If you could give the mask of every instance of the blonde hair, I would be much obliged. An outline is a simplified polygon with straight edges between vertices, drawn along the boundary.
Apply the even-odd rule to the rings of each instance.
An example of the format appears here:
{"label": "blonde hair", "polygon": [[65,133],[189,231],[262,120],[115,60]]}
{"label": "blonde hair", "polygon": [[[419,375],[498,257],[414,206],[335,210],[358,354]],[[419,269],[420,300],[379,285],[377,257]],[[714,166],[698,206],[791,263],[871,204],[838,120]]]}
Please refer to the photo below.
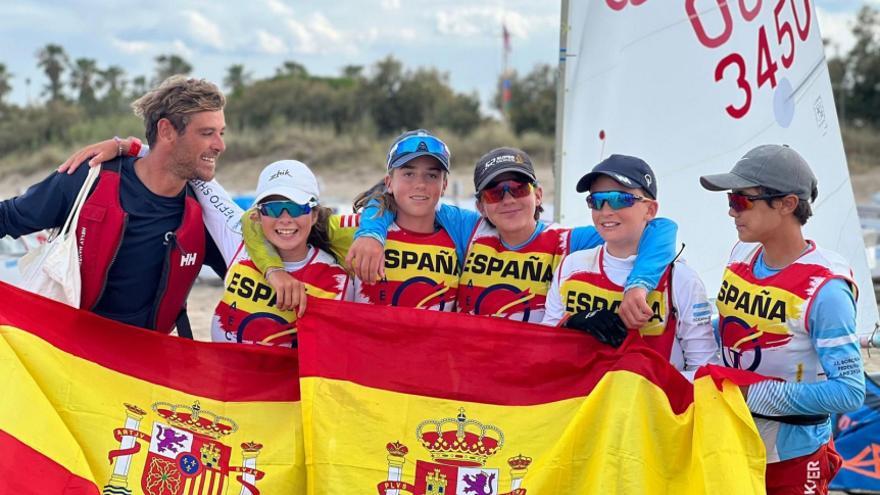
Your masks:
{"label": "blonde hair", "polygon": [[163,118],[168,119],[179,134],[183,134],[192,114],[207,111],[218,111],[224,108],[226,101],[222,92],[215,84],[203,79],[188,78],[182,75],[175,75],[168,78],[159,85],[132,103],[135,115],[144,119],[145,133],[148,144],[152,147],[156,142],[158,129],[157,124]]}

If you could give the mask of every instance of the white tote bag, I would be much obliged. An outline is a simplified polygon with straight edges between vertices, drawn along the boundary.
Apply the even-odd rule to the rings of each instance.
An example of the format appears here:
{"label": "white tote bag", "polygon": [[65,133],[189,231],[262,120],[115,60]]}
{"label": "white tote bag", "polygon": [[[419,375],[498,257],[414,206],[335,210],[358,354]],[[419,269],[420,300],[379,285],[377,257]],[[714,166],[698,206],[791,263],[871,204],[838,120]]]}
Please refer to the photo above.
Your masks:
{"label": "white tote bag", "polygon": [[20,259],[19,268],[22,274],[22,281],[20,285],[23,289],[66,304],[78,308],[80,304],[81,290],[81,277],[75,231],[80,212],[91,188],[100,173],[101,167],[92,167],[74,202],[71,210],[63,226],[54,230],[47,242],[31,250]]}

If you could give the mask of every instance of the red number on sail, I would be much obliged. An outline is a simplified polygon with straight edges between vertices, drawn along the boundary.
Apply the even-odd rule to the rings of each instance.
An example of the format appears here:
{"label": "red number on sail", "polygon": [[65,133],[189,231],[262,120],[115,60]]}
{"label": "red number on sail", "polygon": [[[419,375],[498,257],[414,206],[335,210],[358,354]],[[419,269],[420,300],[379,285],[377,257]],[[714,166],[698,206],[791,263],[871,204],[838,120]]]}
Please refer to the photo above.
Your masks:
{"label": "red number on sail", "polygon": [[696,0],[686,0],[685,5],[686,12],[696,35],[701,44],[709,48],[716,48],[724,44],[730,38],[733,28],[733,22],[731,12],[726,0],[716,0],[724,22],[724,29],[719,35],[712,37],[707,34],[696,8]]}
{"label": "red number on sail", "polygon": [[789,51],[781,57],[784,68],[788,68],[793,64],[795,49],[795,41],[792,26],[788,21],[781,22],[780,15],[784,6],[785,6],[786,0],[779,0],[774,9],[774,14],[776,26],[776,31],[779,45],[781,48],[784,38],[788,38]]}
{"label": "red number on sail", "polygon": [[791,4],[799,37],[802,41],[806,41],[809,35],[811,23],[811,7],[810,0],[803,0],[803,5],[804,5],[806,21],[804,27],[801,26],[797,8],[795,5],[795,0],[791,0]]}
{"label": "red number on sail", "polygon": [[758,50],[758,64],[757,81],[759,89],[769,80],[771,84],[771,88],[775,88],[777,84],[776,75],[778,68],[778,64],[773,61],[768,42],[765,25],[759,29]]}
{"label": "red number on sail", "polygon": [[745,0],[739,0],[739,5],[742,16],[748,23],[756,18],[759,13],[762,7],[762,0],[758,0],[754,6],[751,10],[747,9],[745,5]]}
{"label": "red number on sail", "polygon": [[629,5],[638,6],[646,2],[648,0],[606,0],[606,4],[612,9],[616,11],[622,10]]}
{"label": "red number on sail", "polygon": [[720,60],[716,67],[715,74],[715,81],[720,82],[724,77],[725,70],[729,66],[734,65],[738,68],[738,72],[736,81],[738,86],[743,92],[745,96],[742,106],[736,107],[731,104],[726,107],[727,113],[734,118],[738,119],[744,117],[748,112],[750,108],[752,95],[751,87],[746,79],[746,65],[742,56],[738,53],[732,53]]}

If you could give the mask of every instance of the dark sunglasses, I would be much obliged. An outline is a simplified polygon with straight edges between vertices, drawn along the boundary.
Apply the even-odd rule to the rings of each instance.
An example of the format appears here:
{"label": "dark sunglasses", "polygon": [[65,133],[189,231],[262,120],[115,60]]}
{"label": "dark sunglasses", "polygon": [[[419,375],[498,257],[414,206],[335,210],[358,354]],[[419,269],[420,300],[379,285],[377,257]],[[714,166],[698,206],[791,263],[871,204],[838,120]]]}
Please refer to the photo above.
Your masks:
{"label": "dark sunglasses", "polygon": [[261,203],[259,206],[260,213],[271,218],[279,218],[285,210],[293,218],[310,213],[313,207],[312,205],[308,204],[302,205],[292,201],[271,201],[269,202]]}
{"label": "dark sunglasses", "polygon": [[489,185],[479,192],[477,196],[485,203],[492,204],[500,202],[504,199],[504,194],[509,193],[514,198],[522,198],[527,196],[532,193],[534,186],[531,182],[521,182],[513,180],[509,180]]}
{"label": "dark sunglasses", "polygon": [[607,191],[591,193],[586,197],[586,201],[589,208],[598,210],[602,208],[604,204],[608,204],[613,210],[617,210],[625,208],[631,207],[637,202],[649,199],[644,197],[630,193],[621,191]]}
{"label": "dark sunglasses", "polygon": [[754,195],[748,195],[738,192],[727,192],[729,207],[735,211],[740,212],[754,208],[754,202],[760,200],[767,200],[781,198],[789,195],[784,193],[776,194]]}
{"label": "dark sunglasses", "polygon": [[387,163],[389,166],[399,157],[410,153],[421,152],[427,152],[442,157],[447,165],[450,157],[450,151],[446,144],[439,139],[432,136],[420,135],[414,135],[405,138],[394,144],[388,154]]}

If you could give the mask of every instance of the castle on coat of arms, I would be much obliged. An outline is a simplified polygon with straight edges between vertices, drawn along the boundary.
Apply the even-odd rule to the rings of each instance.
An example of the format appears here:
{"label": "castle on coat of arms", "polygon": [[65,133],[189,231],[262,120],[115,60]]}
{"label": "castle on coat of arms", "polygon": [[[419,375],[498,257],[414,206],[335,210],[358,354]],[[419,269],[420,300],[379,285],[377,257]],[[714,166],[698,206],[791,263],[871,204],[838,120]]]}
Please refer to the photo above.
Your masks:
{"label": "castle on coat of arms", "polygon": [[501,451],[504,444],[504,436],[502,430],[495,426],[481,423],[466,416],[464,408],[460,408],[457,417],[423,421],[416,429],[416,436],[420,444],[430,454],[431,460],[416,460],[415,483],[402,482],[403,467],[410,449],[398,441],[386,445],[388,465],[388,479],[376,485],[379,495],[398,495],[405,493],[416,495],[526,495],[526,489],[520,487],[532,459],[521,455],[509,458],[507,462],[510,469],[511,483],[510,490],[499,494],[499,479],[500,469],[486,467],[487,460]]}
{"label": "castle on coat of arms", "polygon": [[152,423],[150,434],[142,432],[139,426],[148,413],[136,405],[125,404],[126,419],[123,427],[114,430],[114,438],[119,442],[119,448],[108,453],[108,458],[114,463],[109,482],[103,487],[102,495],[133,495],[129,483],[129,472],[135,457],[142,450],[139,441],[149,445],[144,461],[144,468],[140,483],[143,495],[225,495],[229,487],[229,474],[237,473],[236,481],[241,485],[240,495],[258,495],[256,484],[265,474],[256,468],[257,457],[263,446],[259,443],[249,442],[240,444],[242,461],[242,466],[229,466],[233,449],[223,443],[223,439],[238,430],[238,425],[231,419],[203,410],[197,401],[191,405],[185,405],[157,402],[152,405],[152,410],[159,418]]}

